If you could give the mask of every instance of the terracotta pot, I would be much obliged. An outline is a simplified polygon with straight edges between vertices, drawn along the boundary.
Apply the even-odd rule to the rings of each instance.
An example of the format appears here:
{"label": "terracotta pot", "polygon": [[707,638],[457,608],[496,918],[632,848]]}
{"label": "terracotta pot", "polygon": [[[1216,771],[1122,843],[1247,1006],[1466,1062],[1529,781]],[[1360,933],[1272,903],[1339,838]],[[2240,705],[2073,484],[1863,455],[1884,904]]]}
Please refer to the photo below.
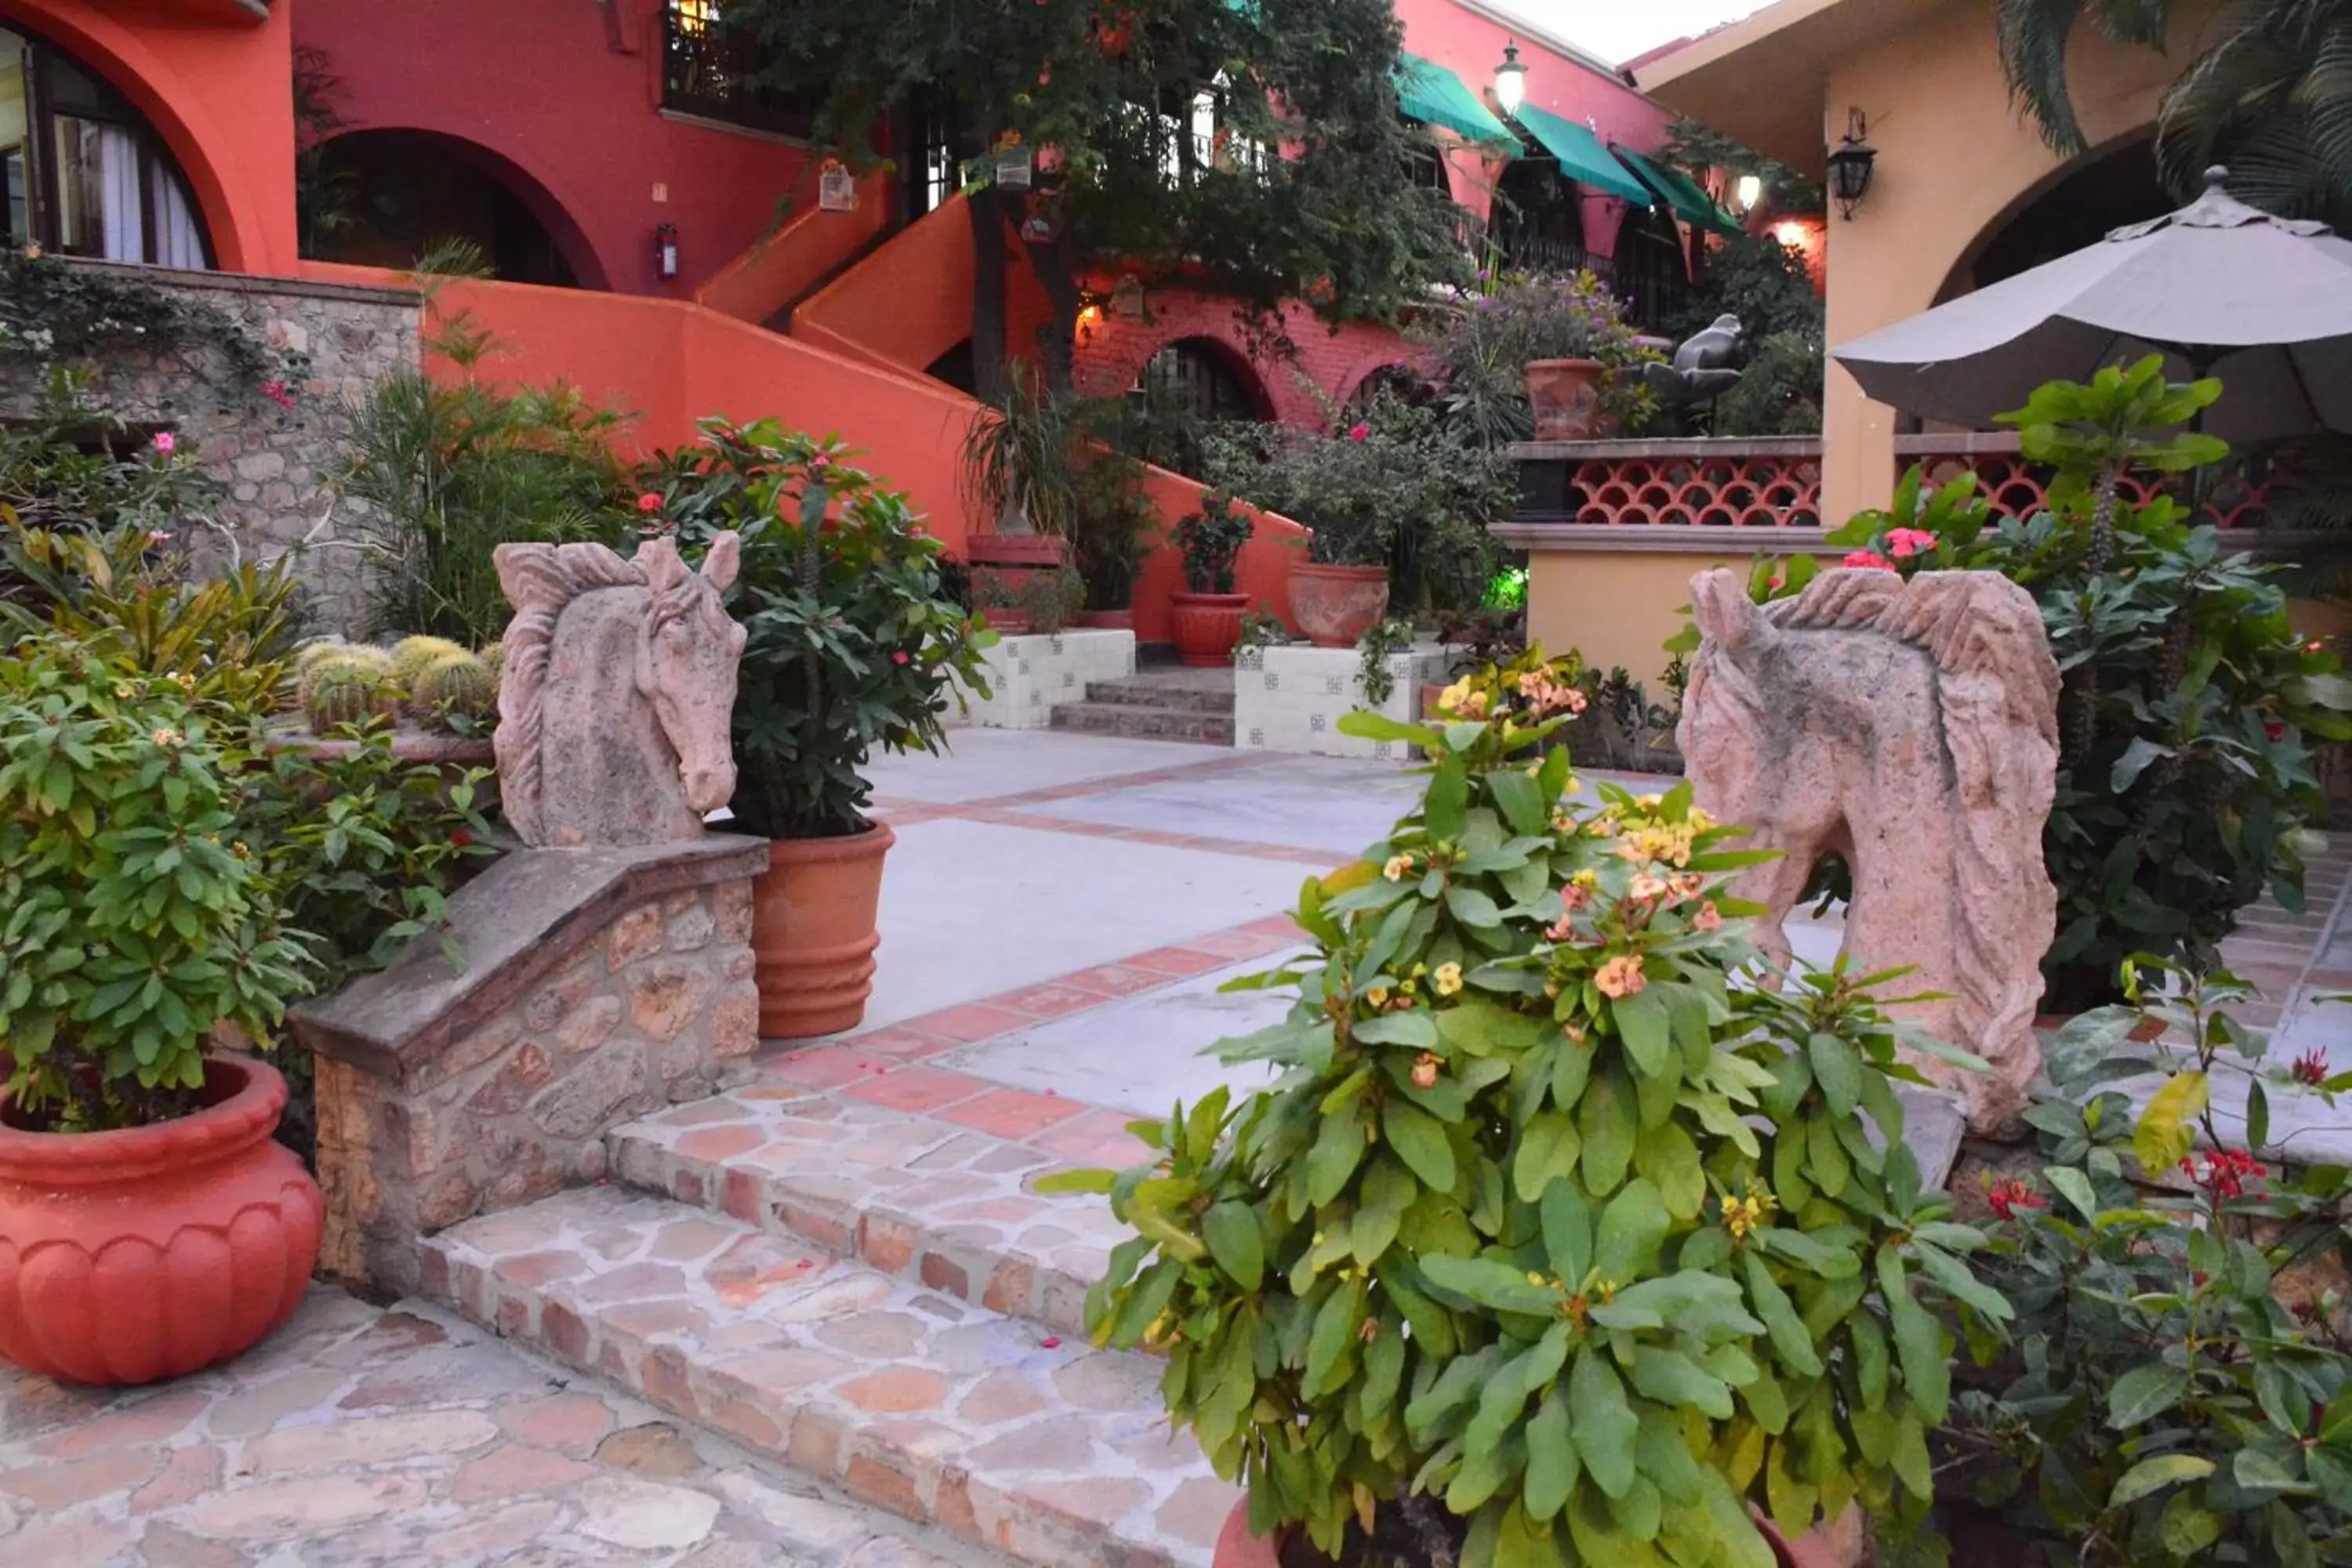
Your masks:
{"label": "terracotta pot", "polygon": [[1236,1503],[1227,1518],[1214,1547],[1212,1568],[1279,1568],[1279,1537],[1262,1537],[1252,1534],[1247,1524],[1247,1503],[1245,1498]]}
{"label": "terracotta pot", "polygon": [[1068,543],[1056,536],[1043,534],[990,534],[971,535],[966,542],[965,559],[971,566],[1061,567],[1069,564],[1070,558]]}
{"label": "terracotta pot", "polygon": [[174,1121],[121,1131],[55,1134],[0,1126],[0,1358],[43,1375],[86,1384],[134,1384],[184,1375],[237,1356],[283,1323],[302,1300],[319,1250],[324,1209],[319,1188],[294,1152],[271,1140],[289,1095],[283,1077],[259,1060],[207,1058],[203,1109]]}
{"label": "terracotta pot", "polygon": [[1171,616],[1175,639],[1182,664],[1192,667],[1212,668],[1230,665],[1249,601],[1245,594],[1197,594],[1179,592],[1172,595]]}
{"label": "terracotta pot", "polygon": [[1391,590],[1385,567],[1326,565],[1300,563],[1293,565],[1289,574],[1289,601],[1295,624],[1317,647],[1353,647],[1367,629],[1379,621],[1386,610]]}
{"label": "terracotta pot", "polygon": [[1528,361],[1523,371],[1534,421],[1534,437],[1538,440],[1579,440],[1591,438],[1600,414],[1600,393],[1606,368],[1599,362],[1588,359]]}
{"label": "terracotta pot", "polygon": [[878,942],[877,912],[884,858],[896,837],[888,825],[876,824],[866,833],[834,837],[771,841],[769,870],[755,879],[752,940],[760,999],[760,1033],[763,1038],[801,1038],[845,1031],[860,1024],[871,989]]}
{"label": "terracotta pot", "polygon": [[1859,1510],[1850,1507],[1834,1521],[1818,1523],[1795,1539],[1788,1537],[1759,1510],[1751,1509],[1751,1515],[1782,1568],[1853,1568],[1865,1555],[1865,1534]]}
{"label": "terracotta pot", "polygon": [[1418,714],[1423,721],[1437,718],[1437,704],[1445,688],[1443,684],[1424,683],[1420,688]]}
{"label": "terracotta pot", "polygon": [[1032,615],[1027,609],[1013,607],[990,607],[979,612],[980,617],[989,628],[1004,637],[1024,635],[1032,631]]}
{"label": "terracotta pot", "polygon": [[1089,610],[1082,615],[1079,624],[1085,628],[1133,631],[1134,627],[1134,611],[1128,609],[1104,611]]}

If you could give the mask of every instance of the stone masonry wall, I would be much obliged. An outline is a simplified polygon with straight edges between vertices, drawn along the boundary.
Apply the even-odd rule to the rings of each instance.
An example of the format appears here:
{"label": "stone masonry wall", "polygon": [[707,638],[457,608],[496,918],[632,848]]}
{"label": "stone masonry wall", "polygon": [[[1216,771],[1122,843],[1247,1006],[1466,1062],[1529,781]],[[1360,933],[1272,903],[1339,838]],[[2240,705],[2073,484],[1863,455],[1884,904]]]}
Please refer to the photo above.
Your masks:
{"label": "stone masonry wall", "polygon": [[752,977],[751,881],[738,879],[662,895],[602,923],[585,922],[577,947],[436,1052],[394,1078],[320,1053],[317,1076],[319,1168],[329,1212],[320,1267],[330,1275],[404,1292],[415,1288],[418,1237],[477,1214],[516,1206],[604,1175],[604,1130],[669,1104],[711,1095],[729,1067],[757,1046],[757,990]]}
{"label": "stone masonry wall", "polygon": [[[179,542],[205,571],[232,558],[266,561],[300,547],[299,566],[318,630],[355,631],[362,571],[352,528],[362,507],[334,492],[333,482],[346,465],[352,407],[390,374],[419,364],[420,299],[414,292],[271,278],[111,266],[107,269],[144,277],[170,291],[219,308],[278,350],[308,357],[308,375],[287,385],[290,408],[232,387],[225,354],[216,364],[192,363],[174,351],[115,355],[101,361],[85,395],[99,406],[133,424],[171,429],[222,491],[217,529],[194,530]],[[25,418],[39,411],[47,379],[26,370],[0,381],[0,419]]]}

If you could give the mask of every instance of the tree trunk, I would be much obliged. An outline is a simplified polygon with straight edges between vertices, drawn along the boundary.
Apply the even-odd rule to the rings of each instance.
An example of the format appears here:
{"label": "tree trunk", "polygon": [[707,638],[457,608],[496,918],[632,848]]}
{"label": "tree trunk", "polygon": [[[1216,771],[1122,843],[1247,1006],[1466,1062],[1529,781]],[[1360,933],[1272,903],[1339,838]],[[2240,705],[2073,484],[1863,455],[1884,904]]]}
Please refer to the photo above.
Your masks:
{"label": "tree trunk", "polygon": [[1008,394],[1007,351],[1005,219],[1003,195],[992,186],[973,192],[967,199],[974,249],[971,353],[975,393],[982,402],[1002,407]]}
{"label": "tree trunk", "polygon": [[1049,392],[1057,397],[1068,397],[1075,390],[1074,358],[1076,328],[1083,301],[1067,227],[1051,241],[1024,240],[1027,256],[1048,300],[1049,321],[1038,330],[1038,346]]}

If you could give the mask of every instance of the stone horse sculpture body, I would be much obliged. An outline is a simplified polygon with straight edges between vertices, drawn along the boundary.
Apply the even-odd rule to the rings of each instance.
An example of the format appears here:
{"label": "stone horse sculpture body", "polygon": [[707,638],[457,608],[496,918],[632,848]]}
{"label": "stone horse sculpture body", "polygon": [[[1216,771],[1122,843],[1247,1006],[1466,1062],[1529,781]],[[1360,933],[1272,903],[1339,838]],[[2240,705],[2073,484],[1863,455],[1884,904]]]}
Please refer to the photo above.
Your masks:
{"label": "stone horse sculpture body", "polygon": [[1843,568],[1824,573],[1794,597],[1756,606],[1741,576],[1719,568],[1693,578],[1694,612],[1704,638],[1692,665],[1678,738],[1697,803],[1719,820],[1748,827],[1747,846],[1782,853],[1743,871],[1732,892],[1764,906],[1759,944],[1779,961],[1789,954],[1783,921],[1822,852],[1837,851],[1852,871],[1845,947],[1870,968],[1916,966],[1905,988],[1945,994],[1945,1000],[1917,1005],[1906,1021],[1991,1063],[1990,1073],[1963,1072],[1927,1058],[1916,1064],[1964,1095],[1972,1128],[1992,1131],[2018,1116],[2040,1057],[2031,1026],[2042,985],[2039,964],[2054,934],[2056,894],[2042,865],[2042,834],[2055,788],[2059,678],[2034,599],[1997,573],[1930,571],[1906,581],[1889,570]]}
{"label": "stone horse sculpture body", "polygon": [[503,638],[503,673],[495,747],[503,810],[522,842],[534,847],[625,846],[675,842],[700,837],[705,814],[729,804],[737,779],[729,731],[746,630],[726,615],[719,597],[740,564],[739,538],[730,532],[717,536],[698,574],[688,568],[669,538],[647,540],[629,561],[599,543],[507,543],[493,552],[499,582],[517,612]]}

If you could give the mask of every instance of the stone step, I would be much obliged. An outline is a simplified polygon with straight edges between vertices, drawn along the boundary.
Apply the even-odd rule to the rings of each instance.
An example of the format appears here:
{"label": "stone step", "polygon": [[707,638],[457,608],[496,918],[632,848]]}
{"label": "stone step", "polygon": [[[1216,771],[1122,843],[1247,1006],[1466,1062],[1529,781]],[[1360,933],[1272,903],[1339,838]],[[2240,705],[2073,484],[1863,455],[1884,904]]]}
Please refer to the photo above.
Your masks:
{"label": "stone step", "polygon": [[1124,1167],[1147,1154],[1105,1111],[1083,1111],[1045,1135],[1055,1151],[1017,1142],[927,1112],[942,1111],[985,1122],[989,1092],[957,1105],[930,1103],[924,1091],[954,1077],[914,1068],[873,1081],[873,1090],[901,1100],[898,1106],[856,1098],[857,1089],[823,1094],[764,1085],[743,1089],[614,1130],[607,1138],[608,1168],[621,1183],[806,1243],[972,1305],[1036,1323],[1045,1331],[1082,1338],[1084,1294],[1104,1272],[1110,1249],[1129,1234],[1098,1195],[1034,1192],[1035,1176],[1071,1164]]}
{"label": "stone step", "polygon": [[1216,713],[1232,715],[1237,707],[1231,670],[1181,670],[1087,683],[1086,700],[1090,703]]}
{"label": "stone step", "polygon": [[1158,1393],[1161,1363],[1140,1353],[1105,1352],[736,1220],[661,1198],[597,1185],[462,1224],[425,1242],[425,1289],[484,1324],[806,1473],[840,1484],[852,1496],[1039,1568],[1204,1567],[1236,1491],[1214,1478],[1191,1438],[1168,1429]]}
{"label": "stone step", "polygon": [[1055,706],[1050,716],[1050,728],[1058,731],[1229,745],[1234,742],[1234,721],[1230,713],[1213,713],[1192,710],[1089,701]]}

